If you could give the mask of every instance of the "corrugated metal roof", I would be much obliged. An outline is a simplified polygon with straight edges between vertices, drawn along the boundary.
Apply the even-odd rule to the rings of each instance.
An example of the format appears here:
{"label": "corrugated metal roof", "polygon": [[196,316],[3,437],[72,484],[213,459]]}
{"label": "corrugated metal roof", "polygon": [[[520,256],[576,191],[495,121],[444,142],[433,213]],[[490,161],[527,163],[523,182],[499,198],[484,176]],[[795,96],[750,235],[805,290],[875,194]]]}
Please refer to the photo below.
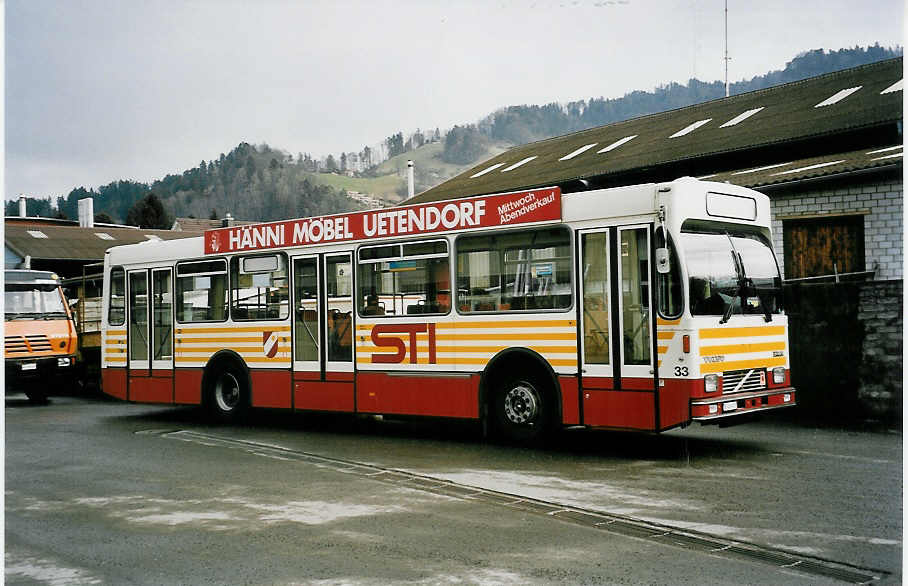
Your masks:
{"label": "corrugated metal roof", "polygon": [[[20,256],[27,255],[36,260],[102,260],[107,249],[113,246],[142,242],[157,238],[163,240],[168,240],[201,236],[199,232],[118,228],[108,226],[89,228],[81,228],[76,226],[44,225],[37,226],[33,224],[13,222],[5,222],[5,244]],[[40,231],[46,237],[35,237],[28,232]],[[98,236],[105,233],[108,237]]]}
{"label": "corrugated metal roof", "polygon": [[799,181],[866,170],[902,166],[902,145],[877,149],[867,149],[800,159],[779,163],[726,171],[699,177],[711,181],[727,182],[745,187],[758,188]]}
{"label": "corrugated metal roof", "polygon": [[[817,152],[825,137],[840,136],[899,124],[902,119],[902,57],[858,67],[779,86],[599,127],[513,148],[411,199],[408,204],[567,183],[581,179],[614,177],[696,160],[699,168],[718,157],[762,149],[761,164],[826,156],[829,152]],[[866,164],[872,167],[879,163],[861,157],[849,160],[853,165]],[[799,145],[796,153],[789,149],[790,145]]]}

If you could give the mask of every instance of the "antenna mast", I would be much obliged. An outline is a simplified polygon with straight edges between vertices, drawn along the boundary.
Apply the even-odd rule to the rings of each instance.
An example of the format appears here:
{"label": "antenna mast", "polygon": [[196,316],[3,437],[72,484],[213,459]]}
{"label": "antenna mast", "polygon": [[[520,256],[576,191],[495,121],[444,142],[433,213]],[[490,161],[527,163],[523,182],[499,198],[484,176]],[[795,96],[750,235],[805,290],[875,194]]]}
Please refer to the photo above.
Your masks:
{"label": "antenna mast", "polygon": [[729,98],[728,66],[729,57],[728,54],[728,0],[725,0],[725,55],[724,59],[725,63],[725,96]]}

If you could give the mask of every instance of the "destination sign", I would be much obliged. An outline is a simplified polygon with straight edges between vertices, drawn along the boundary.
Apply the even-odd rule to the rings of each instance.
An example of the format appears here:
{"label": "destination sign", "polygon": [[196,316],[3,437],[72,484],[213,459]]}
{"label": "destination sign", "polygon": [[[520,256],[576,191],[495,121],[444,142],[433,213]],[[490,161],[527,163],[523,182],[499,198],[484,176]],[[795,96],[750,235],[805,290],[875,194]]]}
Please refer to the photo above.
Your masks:
{"label": "destination sign", "polygon": [[559,187],[486,196],[351,213],[214,229],[205,231],[205,254],[212,254],[362,240],[394,236],[405,236],[471,229],[499,227],[557,220],[561,220],[561,192]]}

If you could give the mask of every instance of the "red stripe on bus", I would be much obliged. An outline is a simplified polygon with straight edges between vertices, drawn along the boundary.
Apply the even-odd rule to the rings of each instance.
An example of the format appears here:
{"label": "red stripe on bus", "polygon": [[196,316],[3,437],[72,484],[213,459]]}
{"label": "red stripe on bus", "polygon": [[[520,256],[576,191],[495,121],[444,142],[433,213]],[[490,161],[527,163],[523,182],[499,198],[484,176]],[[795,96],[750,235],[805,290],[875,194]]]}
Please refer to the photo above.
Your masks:
{"label": "red stripe on bus", "polygon": [[204,372],[202,369],[176,369],[174,373],[174,403],[181,404],[200,405],[202,398],[202,380]]}
{"label": "red stripe on bus", "polygon": [[358,372],[356,381],[357,411],[368,413],[399,414],[467,418],[478,418],[478,389],[479,375],[463,376],[396,376],[386,373]]}
{"label": "red stripe on bus", "polygon": [[584,424],[591,426],[641,430],[653,430],[655,419],[654,411],[655,405],[655,394],[636,391],[613,391],[584,389],[583,394]]}
{"label": "red stripe on bus", "polygon": [[250,370],[250,376],[252,383],[252,407],[280,408],[291,408],[291,380],[290,371],[284,370]]}
{"label": "red stripe on bus", "polygon": [[559,376],[559,382],[561,390],[562,406],[562,423],[566,425],[576,425],[580,423],[579,392],[579,384],[578,377],[574,376]]}
{"label": "red stripe on bus", "polygon": [[169,404],[173,402],[173,381],[172,377],[159,378],[147,376],[134,376],[133,371],[130,371],[129,380],[129,392],[128,396],[130,401],[146,403],[162,403]]}
{"label": "red stripe on bus", "polygon": [[354,412],[354,382],[335,381],[296,380],[293,385],[294,399],[295,408],[299,410]]}
{"label": "red stripe on bus", "polygon": [[102,389],[104,393],[116,398],[123,400],[127,400],[127,381],[126,370],[123,368],[104,368],[102,371]]}

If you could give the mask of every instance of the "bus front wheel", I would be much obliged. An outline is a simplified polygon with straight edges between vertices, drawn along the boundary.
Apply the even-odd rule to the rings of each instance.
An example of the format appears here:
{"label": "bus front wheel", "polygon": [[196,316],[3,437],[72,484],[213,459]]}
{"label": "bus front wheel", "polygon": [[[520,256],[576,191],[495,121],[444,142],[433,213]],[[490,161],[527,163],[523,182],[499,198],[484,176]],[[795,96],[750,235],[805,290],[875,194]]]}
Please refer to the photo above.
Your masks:
{"label": "bus front wheel", "polygon": [[500,435],[509,440],[525,442],[539,440],[548,432],[551,426],[551,411],[548,398],[539,382],[529,377],[515,377],[508,380],[500,386],[494,398],[493,407],[495,424]]}
{"label": "bus front wheel", "polygon": [[233,422],[242,418],[247,412],[249,405],[249,393],[245,375],[242,370],[233,365],[225,365],[215,371],[208,386],[207,399],[208,412],[217,420],[224,422]]}

